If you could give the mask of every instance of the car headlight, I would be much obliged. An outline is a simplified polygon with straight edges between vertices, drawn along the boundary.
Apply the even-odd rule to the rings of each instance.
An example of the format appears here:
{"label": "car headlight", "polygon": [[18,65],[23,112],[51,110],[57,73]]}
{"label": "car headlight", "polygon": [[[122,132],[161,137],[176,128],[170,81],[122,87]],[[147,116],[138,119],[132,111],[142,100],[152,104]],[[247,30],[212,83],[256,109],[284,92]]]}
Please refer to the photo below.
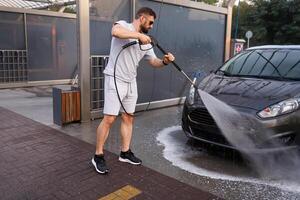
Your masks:
{"label": "car headlight", "polygon": [[[188,103],[192,105],[193,103],[194,105],[195,97],[195,87],[194,89],[193,85],[191,85],[188,96]],[[194,84],[196,82],[196,78],[194,78],[193,81]]]}
{"label": "car headlight", "polygon": [[299,98],[294,98],[285,100],[281,102],[268,107],[258,113],[258,116],[262,118],[269,118],[278,116],[295,111],[296,110],[299,108],[300,98],[298,97]]}

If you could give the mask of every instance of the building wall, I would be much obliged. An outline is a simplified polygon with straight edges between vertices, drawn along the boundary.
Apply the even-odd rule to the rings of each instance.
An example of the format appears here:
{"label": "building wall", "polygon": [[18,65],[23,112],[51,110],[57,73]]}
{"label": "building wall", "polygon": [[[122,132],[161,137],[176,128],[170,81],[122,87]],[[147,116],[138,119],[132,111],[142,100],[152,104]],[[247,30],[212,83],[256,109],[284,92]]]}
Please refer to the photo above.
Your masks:
{"label": "building wall", "polygon": [[[26,53],[26,78],[22,82],[26,85],[27,82],[38,81],[49,81],[73,78],[77,65],[76,15],[26,9],[20,9],[0,7],[0,51],[5,53],[10,50],[13,54],[17,54],[21,51]],[[9,66],[4,66],[8,63],[4,63],[2,67],[0,59],[0,77],[2,70],[9,71],[7,74],[18,74],[20,71],[16,71],[18,62],[12,60],[13,63],[9,63]],[[16,82],[18,86],[22,86],[19,81],[9,81],[8,83],[13,86]],[[4,80],[19,80],[16,78],[10,78]]]}
{"label": "building wall", "polygon": [[[167,0],[163,1],[147,0],[92,0],[90,4],[90,40],[91,56],[109,54],[111,38],[111,28],[114,22],[121,19],[131,21],[136,10],[144,6],[150,7],[157,13],[158,17],[150,34],[156,38],[164,49],[173,53],[176,57],[176,61],[191,78],[196,77],[200,79],[223,63],[224,59],[226,23],[227,10],[223,8],[218,8],[186,0]],[[77,64],[77,46],[76,23],[76,15],[23,9],[8,9],[1,7],[0,12],[0,50],[27,50],[27,59],[28,81],[50,81],[73,78],[78,73]],[[145,61],[141,61],[138,71],[138,77],[139,103],[169,99],[185,96],[189,84],[186,80],[171,64],[161,69],[152,69]],[[161,52],[155,48],[158,58],[162,56]]]}
{"label": "building wall", "polygon": [[[200,79],[223,63],[224,59],[226,20],[226,15],[223,11],[221,13],[203,10],[198,7],[193,9],[190,5],[185,6],[168,3],[161,3],[161,1],[139,0],[133,1],[135,10],[130,10],[130,1],[116,0],[109,4],[104,0],[96,0],[92,2],[91,17],[91,53],[94,55],[108,55],[111,41],[111,28],[114,22],[121,19],[131,22],[133,13],[138,9],[145,6],[152,8],[158,16],[153,29],[148,33],[157,39],[162,47],[171,52],[176,56],[176,61],[190,77],[196,76]],[[171,65],[167,66],[162,69],[153,69],[146,61],[141,61],[138,71],[138,84],[139,96],[138,103],[167,99],[185,96],[189,84],[183,76]],[[158,57],[162,56],[161,52],[155,47],[155,51]]]}
{"label": "building wall", "polygon": [[[224,56],[225,32],[225,15],[187,7],[168,4],[162,4],[158,1],[156,2],[144,0],[140,0],[136,2],[136,9],[146,6],[153,8],[160,16],[150,34],[154,36],[165,50],[173,53],[176,57],[176,62],[185,72],[191,78],[196,76],[200,79],[211,71],[215,69],[222,64]],[[149,100],[158,100],[185,96],[187,89],[190,85],[185,78],[172,64],[162,69],[152,69],[147,63],[143,63],[139,69],[139,79],[140,84],[139,91],[144,94],[139,100],[139,102],[145,102]],[[161,52],[155,47],[156,54],[162,58]]]}

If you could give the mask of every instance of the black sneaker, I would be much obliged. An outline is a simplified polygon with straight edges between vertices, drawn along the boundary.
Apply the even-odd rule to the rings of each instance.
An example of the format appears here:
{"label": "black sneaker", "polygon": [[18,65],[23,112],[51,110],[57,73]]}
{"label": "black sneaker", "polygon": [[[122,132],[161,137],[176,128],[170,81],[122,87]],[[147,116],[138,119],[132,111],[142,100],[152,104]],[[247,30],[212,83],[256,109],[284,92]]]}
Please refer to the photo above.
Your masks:
{"label": "black sneaker", "polygon": [[135,157],[133,153],[132,153],[130,149],[126,152],[122,152],[122,150],[119,157],[119,161],[124,162],[125,162],[135,165],[140,165],[142,162],[139,158]]}
{"label": "black sneaker", "polygon": [[103,174],[108,173],[109,169],[107,168],[106,163],[104,157],[104,155],[95,155],[92,160],[92,163],[98,173]]}

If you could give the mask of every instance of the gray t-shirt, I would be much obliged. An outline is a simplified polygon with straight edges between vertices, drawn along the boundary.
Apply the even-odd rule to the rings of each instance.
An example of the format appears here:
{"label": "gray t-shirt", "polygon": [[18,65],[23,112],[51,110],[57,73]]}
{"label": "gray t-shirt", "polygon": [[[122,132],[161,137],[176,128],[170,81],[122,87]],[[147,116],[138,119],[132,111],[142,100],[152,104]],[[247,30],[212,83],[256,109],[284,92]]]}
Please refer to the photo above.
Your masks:
{"label": "gray t-shirt", "polygon": [[[129,47],[123,50],[120,55],[117,62],[116,71],[116,78],[126,82],[131,82],[135,80],[137,73],[137,68],[140,61],[143,57],[148,60],[156,57],[155,52],[154,54],[153,48],[149,50],[145,51],[141,50],[139,45],[137,44]],[[114,67],[116,58],[118,54],[121,50],[122,46],[130,42],[135,41],[134,39],[120,39],[112,36],[111,46],[108,64],[103,72],[104,74],[112,76],[114,75]],[[125,21],[119,21],[115,23],[117,23],[131,31],[135,31],[134,25]],[[142,45],[142,49],[147,49],[151,48],[151,44]]]}

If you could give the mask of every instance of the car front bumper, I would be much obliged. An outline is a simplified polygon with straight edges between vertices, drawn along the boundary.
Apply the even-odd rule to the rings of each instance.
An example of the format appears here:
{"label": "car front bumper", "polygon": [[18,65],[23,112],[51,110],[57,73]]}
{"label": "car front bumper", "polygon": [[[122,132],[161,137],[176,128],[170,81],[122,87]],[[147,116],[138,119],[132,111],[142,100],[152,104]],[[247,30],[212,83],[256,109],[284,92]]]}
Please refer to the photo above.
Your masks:
{"label": "car front bumper", "polygon": [[[191,138],[207,143],[232,149],[238,150],[235,146],[231,145],[228,141],[223,135],[221,131],[216,124],[211,116],[203,105],[189,105],[186,101],[183,108],[182,119],[182,128],[185,133],[187,137]],[[267,120],[258,120],[262,126],[266,127],[272,130],[272,135],[257,148],[262,152],[267,151],[278,151],[292,149],[299,149],[300,145],[300,112],[295,112],[288,115],[282,116],[278,118]],[[254,110],[244,108],[242,109],[239,108],[239,111],[256,115],[256,111]],[[276,144],[274,147],[274,143]]]}

